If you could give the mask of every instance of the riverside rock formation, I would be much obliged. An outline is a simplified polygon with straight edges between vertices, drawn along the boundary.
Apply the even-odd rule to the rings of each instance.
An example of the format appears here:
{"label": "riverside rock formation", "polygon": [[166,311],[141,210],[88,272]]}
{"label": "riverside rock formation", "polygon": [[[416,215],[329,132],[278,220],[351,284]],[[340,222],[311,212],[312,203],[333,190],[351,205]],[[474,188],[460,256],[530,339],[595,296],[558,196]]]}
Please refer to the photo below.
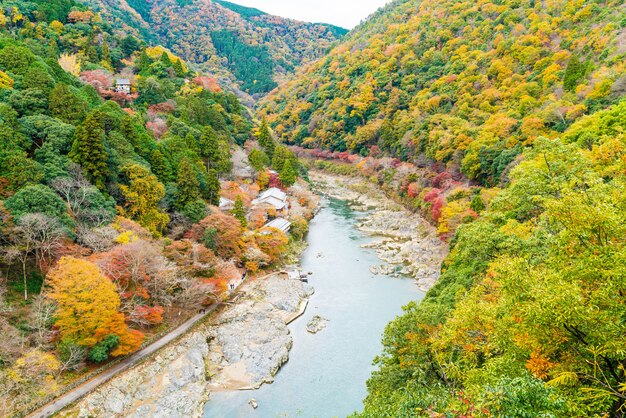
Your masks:
{"label": "riverside rock formation", "polygon": [[384,274],[392,276],[409,276],[416,280],[419,288],[425,291],[431,288],[439,278],[441,264],[448,251],[448,246],[438,238],[435,228],[418,215],[410,212],[389,198],[380,190],[361,178],[334,175],[313,171],[310,175],[318,190],[331,197],[347,201],[356,210],[367,212],[358,225],[358,229],[376,239],[363,247],[374,249],[384,264],[370,267],[373,274]]}
{"label": "riverside rock formation", "polygon": [[325,329],[328,323],[328,319],[315,315],[308,323],[306,328],[309,333],[315,334]]}
{"label": "riverside rock formation", "polygon": [[275,274],[265,278],[252,281],[243,286],[239,300],[214,317],[209,324],[199,326],[176,342],[159,351],[154,357],[124,372],[84,398],[76,405],[63,412],[61,416],[89,417],[94,416],[117,417],[200,417],[211,390],[239,389],[258,386],[271,381],[281,366],[287,361],[292,342],[286,323],[299,314],[302,305],[313,292],[313,287],[299,281],[286,279],[285,275]]}
{"label": "riverside rock formation", "polygon": [[297,280],[289,280],[276,275],[262,282],[259,282],[247,289],[245,298],[215,320],[215,325],[209,329],[209,359],[211,380],[209,386],[213,390],[228,390],[257,388],[263,384],[273,382],[275,375],[283,364],[287,362],[292,344],[292,338],[286,324],[299,314],[302,305],[314,291],[312,287]]}

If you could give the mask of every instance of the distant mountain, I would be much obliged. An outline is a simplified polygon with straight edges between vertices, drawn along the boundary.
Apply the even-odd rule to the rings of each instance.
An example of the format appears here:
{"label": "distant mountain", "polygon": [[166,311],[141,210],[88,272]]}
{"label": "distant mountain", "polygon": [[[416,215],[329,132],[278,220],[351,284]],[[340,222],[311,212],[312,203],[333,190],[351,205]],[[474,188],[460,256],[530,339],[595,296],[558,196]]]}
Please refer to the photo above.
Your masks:
{"label": "distant mountain", "polygon": [[594,2],[559,0],[551,1],[395,0],[354,30],[326,57],[316,62],[268,98],[261,116],[266,116],[278,135],[287,142],[367,155],[374,145],[389,155],[411,160],[423,155],[484,184],[497,184],[507,165],[527,146],[540,136],[555,137],[582,116],[615,103],[625,92],[626,74],[624,67],[626,13],[622,1]]}
{"label": "distant mountain", "polygon": [[211,72],[221,79],[252,95],[262,95],[270,91],[298,66],[312,61],[324,55],[336,41],[346,34],[347,30],[328,24],[307,23],[270,15],[257,9],[245,7],[222,0],[84,0],[93,8],[100,11],[105,19],[120,31],[134,34],[149,43],[162,44],[184,59],[196,65],[204,71]]}

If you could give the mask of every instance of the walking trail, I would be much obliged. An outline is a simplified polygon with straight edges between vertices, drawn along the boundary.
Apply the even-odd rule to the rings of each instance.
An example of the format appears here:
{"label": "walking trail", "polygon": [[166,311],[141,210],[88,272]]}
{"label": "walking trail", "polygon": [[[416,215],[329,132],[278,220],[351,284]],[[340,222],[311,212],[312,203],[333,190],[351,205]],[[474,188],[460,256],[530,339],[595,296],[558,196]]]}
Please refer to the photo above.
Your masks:
{"label": "walking trail", "polygon": [[[190,330],[197,323],[221,307],[225,303],[216,303],[207,309],[205,312],[197,314],[166,335],[107,370],[61,396],[28,416],[30,418],[45,418],[50,417],[72,404],[107,382],[122,372],[131,368],[140,362],[145,358],[153,354]],[[241,287],[247,280],[241,282],[231,294],[231,298],[236,295]],[[269,275],[258,278],[254,280],[261,280]]]}

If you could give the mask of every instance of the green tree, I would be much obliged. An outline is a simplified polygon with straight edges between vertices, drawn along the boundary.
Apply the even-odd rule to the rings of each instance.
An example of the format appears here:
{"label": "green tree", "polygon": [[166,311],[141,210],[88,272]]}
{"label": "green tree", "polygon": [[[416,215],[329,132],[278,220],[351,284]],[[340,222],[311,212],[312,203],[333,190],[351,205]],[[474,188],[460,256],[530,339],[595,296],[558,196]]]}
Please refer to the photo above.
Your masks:
{"label": "green tree", "polygon": [[83,50],[84,54],[90,62],[94,63],[98,63],[99,59],[97,50],[95,46],[95,37],[93,33],[92,33],[86,38]]}
{"label": "green tree", "polygon": [[105,39],[102,43],[101,50],[101,61],[104,66],[108,68],[111,68],[112,63],[111,62],[111,53],[110,48],[108,43]]}
{"label": "green tree", "polygon": [[180,59],[176,59],[176,60],[173,65],[173,67],[178,77],[184,77],[186,73],[182,64],[182,62]]}
{"label": "green tree", "polygon": [[266,153],[254,147],[250,152],[248,156],[248,160],[250,165],[254,171],[253,179],[255,179],[257,174],[262,171],[265,167],[269,166],[270,162],[269,158]]}
{"label": "green tree", "polygon": [[101,363],[105,361],[109,358],[109,353],[118,346],[119,342],[119,337],[116,335],[107,335],[103,340],[98,343],[90,350],[89,355],[90,360],[96,363]]}
{"label": "green tree", "polygon": [[130,34],[122,39],[120,46],[123,53],[125,57],[130,57],[135,51],[139,50],[141,44],[139,40],[135,37]]}
{"label": "green tree", "polygon": [[484,202],[480,194],[479,192],[472,200],[469,207],[477,213],[480,213],[486,209],[485,203]]}
{"label": "green tree", "polygon": [[4,205],[17,220],[28,214],[37,213],[41,213],[58,220],[62,223],[68,224],[67,208],[65,203],[52,189],[47,186],[38,184],[39,185],[28,185],[19,190],[17,193],[4,201]]}
{"label": "green tree", "polygon": [[208,181],[207,185],[209,198],[209,203],[215,206],[219,205],[220,193],[221,186],[219,179],[219,175],[217,171],[212,169],[208,173]]}
{"label": "green tree", "polygon": [[33,64],[27,71],[24,76],[24,80],[22,84],[24,89],[33,89],[33,88],[41,90],[46,95],[50,94],[55,85],[55,82],[52,76],[43,68],[36,64]]}
{"label": "green tree", "polygon": [[274,152],[276,145],[273,139],[266,120],[264,119],[259,130],[258,138],[259,144],[263,149],[270,159],[273,159]]}
{"label": "green tree", "polygon": [[177,187],[178,191],[177,200],[177,207],[181,210],[189,203],[196,201],[200,196],[200,185],[196,171],[196,169],[192,163],[185,157],[179,164],[177,179]]}
{"label": "green tree", "polygon": [[297,176],[293,168],[290,160],[287,160],[284,164],[282,169],[279,174],[279,178],[282,184],[288,187],[292,186],[296,182]]}
{"label": "green tree", "polygon": [[182,213],[193,223],[197,223],[206,217],[208,213],[207,207],[205,202],[201,199],[197,199],[197,200],[187,203],[183,209],[182,208]]}
{"label": "green tree", "polygon": [[571,56],[571,57],[566,68],[564,76],[563,83],[565,90],[570,92],[574,92],[580,81],[584,77],[586,73],[586,65],[581,62],[578,56],[575,54]]}
{"label": "green tree", "polygon": [[171,179],[171,170],[169,166],[160,149],[156,148],[150,152],[150,162],[152,171],[161,181],[165,182],[169,182]]}
{"label": "green tree", "polygon": [[220,146],[217,133],[211,126],[206,126],[204,129],[200,138],[200,156],[205,159],[207,170],[216,169],[220,167],[222,156],[222,152],[220,152]]}
{"label": "green tree", "polygon": [[74,124],[78,124],[84,119],[87,106],[86,102],[73,93],[67,85],[62,83],[58,83],[51,92],[49,102],[49,110],[51,115],[68,123]]}
{"label": "green tree", "polygon": [[231,212],[234,217],[239,220],[241,224],[244,228],[248,226],[246,215],[247,212],[242,200],[240,196],[238,196],[235,201],[233,210]]}
{"label": "green tree", "polygon": [[167,52],[163,52],[160,58],[160,62],[166,66],[166,67],[170,67],[172,66],[172,62]]}
{"label": "green tree", "polygon": [[30,49],[20,46],[8,46],[0,50],[0,66],[2,66],[3,70],[18,74],[25,74],[29,67],[36,59],[36,57]]}
{"label": "green tree", "polygon": [[286,146],[282,145],[278,145],[275,149],[272,160],[272,168],[278,172],[281,172],[284,165],[287,160],[290,156],[290,153]]}
{"label": "green tree", "polygon": [[142,51],[135,65],[138,70],[140,73],[144,73],[148,71],[153,62],[152,60],[145,50],[142,50]]}
{"label": "green tree", "polygon": [[103,123],[104,114],[98,111],[94,111],[88,115],[83,124],[76,129],[74,140],[70,154],[70,158],[82,167],[89,181],[101,190],[105,190],[105,182],[109,174],[109,170],[107,165],[108,157],[107,153],[104,147],[104,141],[105,133]]}

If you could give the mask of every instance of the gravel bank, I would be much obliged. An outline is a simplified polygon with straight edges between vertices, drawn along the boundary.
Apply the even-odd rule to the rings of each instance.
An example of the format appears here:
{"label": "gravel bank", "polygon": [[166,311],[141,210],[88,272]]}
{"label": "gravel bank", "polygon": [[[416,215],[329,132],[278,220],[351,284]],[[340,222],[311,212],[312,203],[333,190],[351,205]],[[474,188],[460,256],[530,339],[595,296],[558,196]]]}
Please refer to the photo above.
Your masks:
{"label": "gravel bank", "polygon": [[439,278],[441,265],[448,251],[448,246],[437,237],[436,230],[418,215],[412,213],[390,199],[381,191],[363,179],[352,177],[337,176],[315,171],[309,174],[317,189],[328,196],[347,201],[357,210],[368,212],[358,225],[358,229],[377,239],[365,246],[374,249],[383,263],[379,265],[371,266],[372,273],[394,276],[409,276],[415,279],[420,289],[425,291],[431,288]]}
{"label": "gravel bank", "polygon": [[244,285],[239,300],[214,317],[211,323],[200,326],[173,344],[163,349],[152,359],[130,369],[82,399],[79,403],[59,415],[85,417],[99,416],[112,417],[161,417],[165,418],[200,417],[211,390],[231,390],[257,387],[264,383],[271,382],[281,366],[287,361],[292,342],[286,323],[299,311],[301,303],[313,293],[313,287],[299,281],[286,279],[284,275],[276,274],[263,279],[252,281]]}

